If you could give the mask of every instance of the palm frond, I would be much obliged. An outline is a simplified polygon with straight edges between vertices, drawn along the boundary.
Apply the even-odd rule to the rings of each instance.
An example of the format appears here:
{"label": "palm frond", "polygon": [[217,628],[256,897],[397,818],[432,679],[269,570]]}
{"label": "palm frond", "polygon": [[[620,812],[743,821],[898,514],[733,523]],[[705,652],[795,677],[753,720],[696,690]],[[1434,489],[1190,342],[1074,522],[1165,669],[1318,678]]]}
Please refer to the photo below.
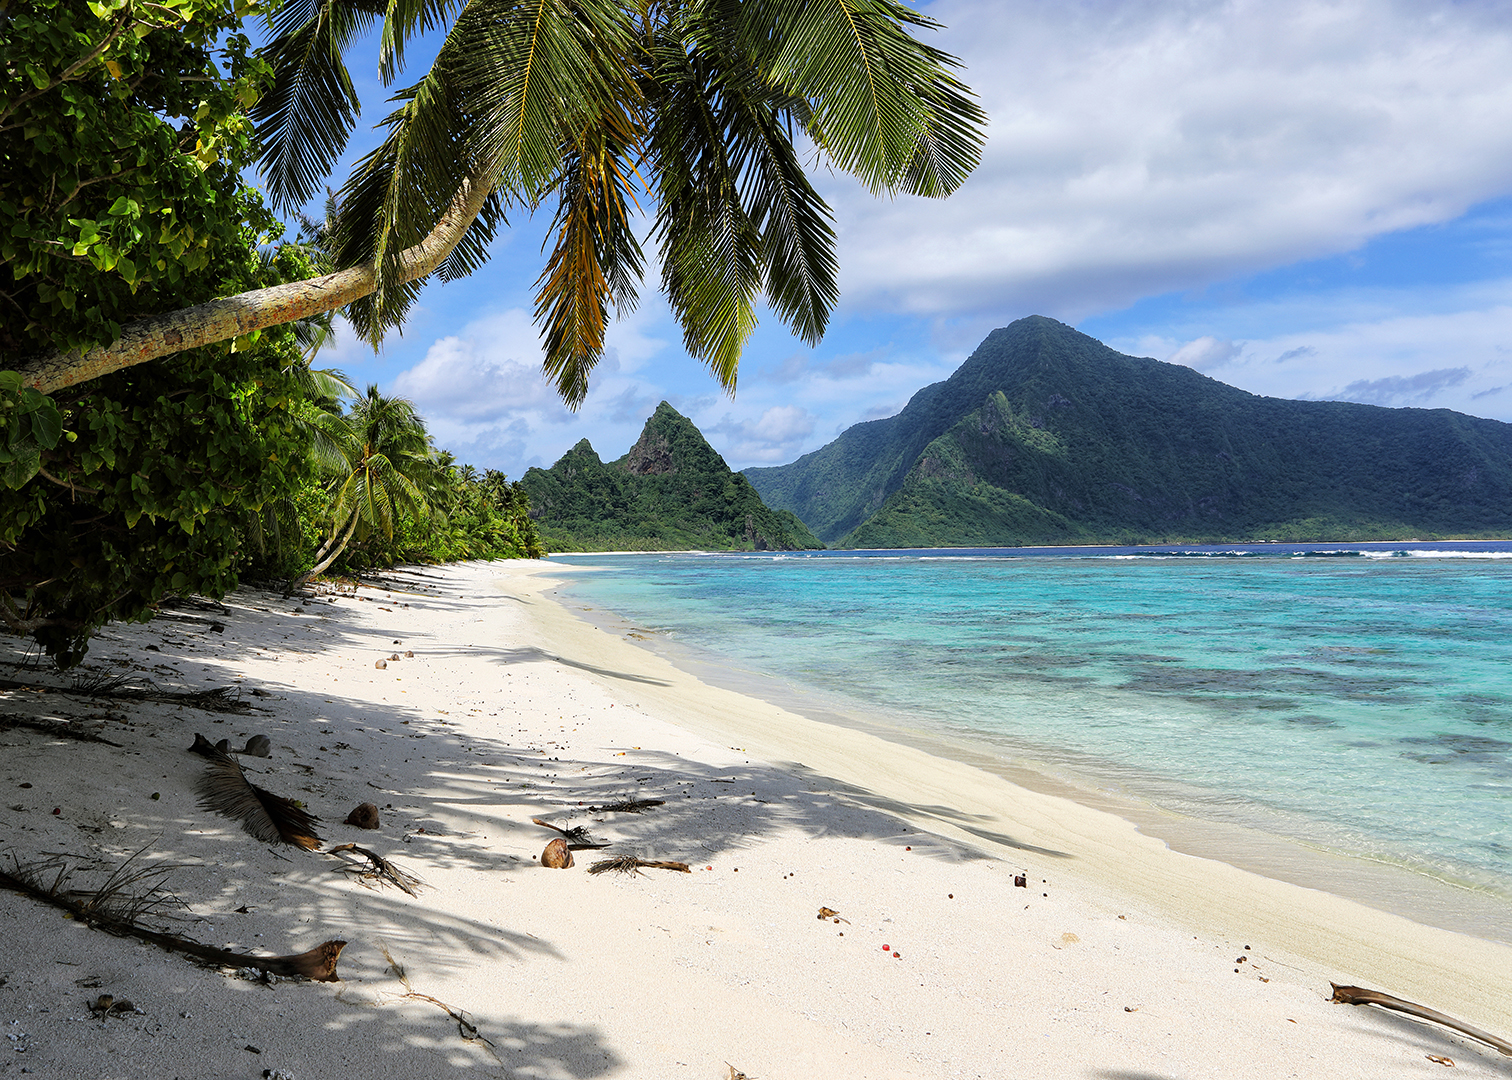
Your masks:
{"label": "palm frond", "polygon": [[557,240],[537,285],[535,318],[543,326],[545,374],[554,379],[562,397],[571,408],[580,404],[586,395],[588,374],[602,354],[610,306],[622,317],[637,306],[637,284],[644,271],[644,256],[631,224],[630,206],[634,199],[630,156],[638,135],[631,117],[619,112],[596,120],[593,126],[579,135],[568,153],[558,189],[559,201],[553,228]]}
{"label": "palm frond", "polygon": [[270,21],[274,39],[262,52],[275,71],[273,85],[250,109],[263,148],[259,163],[274,209],[299,207],[312,197],[343,151],[360,111],[360,103],[342,55],[384,9],[380,0],[299,0],[276,7]]}
{"label": "palm frond", "polygon": [[969,91],[945,71],[956,62],[945,53],[920,43],[906,27],[933,28],[939,24],[894,0],[753,0],[742,5],[740,37],[760,68],[788,92],[812,103],[809,133],[838,166],[858,177],[875,195],[896,186],[915,194],[942,195],[956,187],[975,163],[983,140],[984,113],[970,99]]}
{"label": "palm frond", "polygon": [[273,794],[250,783],[236,760],[223,752],[212,748],[200,752],[211,761],[198,784],[201,806],[238,821],[249,834],[263,842],[283,842],[309,850],[318,846],[322,840],[313,828],[317,820],[288,799]]}

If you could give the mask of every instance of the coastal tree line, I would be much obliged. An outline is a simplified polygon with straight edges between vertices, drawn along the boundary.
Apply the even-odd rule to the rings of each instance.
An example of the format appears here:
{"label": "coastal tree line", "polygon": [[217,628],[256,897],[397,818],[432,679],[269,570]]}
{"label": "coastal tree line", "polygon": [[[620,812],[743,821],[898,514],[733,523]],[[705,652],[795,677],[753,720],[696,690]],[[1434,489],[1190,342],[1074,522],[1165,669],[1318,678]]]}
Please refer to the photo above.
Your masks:
{"label": "coastal tree line", "polygon": [[[539,553],[521,492],[497,474],[478,475],[437,452],[418,417],[383,398],[313,367],[323,319],[338,310],[374,345],[399,324],[426,279],[451,280],[479,269],[507,215],[550,211],[548,250],[536,297],[548,376],[569,404],[581,403],[610,318],[634,308],[650,243],[687,349],[733,391],[739,355],[763,302],[806,341],[818,341],[837,297],[831,215],[799,164],[798,135],[873,191],[948,195],[975,167],[985,119],[944,55],[912,35],[931,21],[894,0],[754,0],[741,4],[628,0],[395,0],[10,0],[0,5],[0,624],[34,637],[59,664],[75,663],[104,621],[148,617],[170,594],[224,594],[249,572],[292,577],[396,559]],[[425,33],[444,37],[436,59],[415,83],[395,89],[382,140],[336,192],[326,222],[292,236],[279,214],[294,215],[319,190],[345,147],[361,108],[345,63],[376,29],[382,81],[402,75],[406,46]],[[250,19],[265,20],[268,45],[253,46]]]}

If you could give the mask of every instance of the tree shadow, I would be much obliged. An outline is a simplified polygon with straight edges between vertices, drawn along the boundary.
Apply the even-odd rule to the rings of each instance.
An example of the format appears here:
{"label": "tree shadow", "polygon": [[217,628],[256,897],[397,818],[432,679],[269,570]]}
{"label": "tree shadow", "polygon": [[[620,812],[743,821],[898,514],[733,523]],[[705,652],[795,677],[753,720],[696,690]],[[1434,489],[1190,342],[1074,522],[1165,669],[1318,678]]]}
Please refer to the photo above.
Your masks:
{"label": "tree shadow", "polygon": [[[1047,858],[1067,856],[1017,840],[954,808],[893,800],[796,764],[750,762],[718,767],[628,746],[579,756],[542,737],[512,737],[509,717],[479,715],[462,725],[400,701],[379,703],[344,693],[336,672],[328,690],[302,672],[283,684],[240,682],[252,713],[228,715],[164,703],[122,702],[76,694],[0,693],[0,706],[103,733],[122,748],[63,741],[31,730],[1,731],[0,777],[23,810],[0,806],[0,823],[21,858],[52,850],[117,861],[146,843],[149,859],[185,863],[169,884],[196,915],[177,932],[207,944],[279,954],[300,952],[331,936],[352,939],[339,970],[350,981],[331,995],[320,986],[264,988],[208,972],[183,977],[216,1003],[215,1015],[271,1044],[257,1065],[328,1074],[299,1045],[315,1030],[360,1031],[373,1059],[352,1065],[348,1075],[433,1075],[443,1061],[460,1072],[495,1060],[436,1004],[406,998],[382,951],[411,966],[415,990],[483,963],[504,963],[528,975],[530,964],[562,962],[558,943],[511,925],[506,903],[495,917],[464,917],[427,897],[359,886],[335,857],[257,843],[232,822],[199,808],[196,784],[206,762],[187,751],[197,732],[238,745],[253,733],[270,737],[273,757],[240,759],[250,782],[307,804],[327,845],[354,840],[422,879],[441,869],[464,872],[482,890],[544,872],[533,858],[552,837],[532,816],[566,828],[581,824],[620,854],[709,863],[783,832],[911,845],[916,855],[952,861],[985,857],[970,846],[917,830],[903,816],[939,823],[1007,848]],[[401,607],[391,628],[347,630],[346,607],[243,589],[215,631],[209,622],[106,628],[88,662],[90,672],[147,674],[165,688],[195,690],[228,682],[228,668],[252,653],[294,664],[372,648],[381,635],[404,639]],[[528,1025],[494,1002],[449,1002],[471,1013],[509,1071],[590,1079],[623,1063],[601,1032],[589,1025]],[[442,647],[424,655],[467,654],[503,666],[558,664],[629,683],[658,681],[562,658],[544,650]],[[57,754],[70,755],[53,788],[21,790],[29,764]],[[253,1056],[238,1045],[222,1052],[207,1048],[204,1072],[229,1075],[244,1071]],[[339,823],[349,808],[367,800],[379,805],[382,828],[368,833]],[[6,893],[0,904],[28,929],[51,920],[35,902]],[[447,596],[409,601],[462,614],[484,607]],[[637,815],[602,808],[629,799],[660,799],[662,804]],[[291,1002],[297,999],[302,1035],[281,1041]],[[237,1009],[228,1009],[218,980],[234,993]],[[580,851],[579,871],[600,855]],[[71,984],[50,989],[80,997]],[[12,645],[0,638],[0,660]]]}
{"label": "tree shadow", "polygon": [[1399,1013],[1378,1008],[1355,1006],[1354,1011],[1361,1023],[1382,1039],[1401,1044],[1422,1055],[1457,1059],[1461,1065],[1468,1054],[1475,1054],[1479,1065],[1496,1073],[1512,1078],[1512,1059],[1481,1042],[1452,1033],[1434,1024]]}

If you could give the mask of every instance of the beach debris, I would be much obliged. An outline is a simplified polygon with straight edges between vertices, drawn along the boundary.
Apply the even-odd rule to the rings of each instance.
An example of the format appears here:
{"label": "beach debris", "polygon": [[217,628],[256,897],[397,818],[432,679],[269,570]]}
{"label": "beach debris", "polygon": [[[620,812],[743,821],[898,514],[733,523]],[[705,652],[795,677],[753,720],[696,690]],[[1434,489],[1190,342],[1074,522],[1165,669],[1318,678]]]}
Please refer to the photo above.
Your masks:
{"label": "beach debris", "polygon": [[[418,896],[419,889],[426,887],[422,880],[402,870],[375,852],[354,844],[348,843],[328,849],[325,853],[341,858],[344,865],[338,869],[355,876],[364,887],[373,888],[372,882],[393,885],[411,896]],[[348,851],[362,856],[367,860],[365,864],[352,861],[345,856]]]}
{"label": "beach debris", "polygon": [[843,922],[849,924],[850,920],[840,917],[838,911],[827,907],[822,906],[818,911],[817,918],[819,921],[830,920],[837,924]]}
{"label": "beach debris", "polygon": [[312,851],[323,841],[313,828],[317,820],[294,801],[271,793],[249,782],[236,759],[212,746],[197,733],[192,750],[209,759],[210,763],[198,784],[200,806],[239,821],[249,834],[264,842],[283,842]]}
{"label": "beach debris", "polygon": [[196,732],[194,744],[190,747],[190,751],[214,760],[211,751],[223,755],[230,754],[269,757],[271,753],[271,744],[269,739],[262,735],[252,736],[244,747],[238,750],[232,748],[228,739],[222,738],[212,745],[200,734]]}
{"label": "beach debris", "polygon": [[391,661],[397,661],[401,659],[400,655],[396,652],[390,655],[387,659]]}
{"label": "beach debris", "polygon": [[464,1040],[482,1042],[493,1057],[503,1065],[495,1050],[495,1044],[484,1036],[466,1011],[455,1008],[432,996],[414,991],[404,967],[392,954],[386,945],[380,944],[380,950],[389,964],[389,968],[400,981],[406,992],[402,995],[398,995],[399,999],[419,1000],[430,1002],[443,1010],[458,1026],[458,1033]]}
{"label": "beach debris", "polygon": [[1015,875],[1014,882],[1014,887],[1027,888],[1027,873]]}
{"label": "beach debris", "polygon": [[406,658],[413,658],[414,654],[412,650],[407,650],[402,654]]}
{"label": "beach debris", "polygon": [[638,814],[655,807],[665,805],[665,800],[655,799],[629,799],[601,806],[588,806],[586,813],[608,813],[613,812]]}
{"label": "beach debris", "polygon": [[145,846],[111,871],[102,885],[93,890],[71,888],[75,869],[58,856],[23,865],[12,855],[12,871],[0,871],[0,885],[66,911],[82,924],[120,936],[131,936],[218,967],[251,967],[279,976],[329,982],[340,981],[335,968],[346,941],[333,938],[301,954],[265,957],[212,947],[173,933],[152,930],[140,924],[147,914],[161,915],[165,908],[185,905],[162,888],[165,876],[180,865],[160,863],[141,868],[133,865]]}
{"label": "beach debris", "polygon": [[74,677],[66,688],[0,680],[0,689],[26,689],[43,693],[52,692],[83,696],[157,702],[195,707],[206,711],[226,713],[247,713],[252,711],[250,704],[241,700],[241,687],[225,686],[207,690],[179,691],[167,690],[150,681],[137,684],[135,675],[113,675],[97,672],[87,672]]}
{"label": "beach debris", "polygon": [[734,1066],[727,1062],[725,1063],[730,1071],[726,1080],[755,1080],[755,1078],[749,1076],[743,1072],[737,1070]]}
{"label": "beach debris", "polygon": [[370,802],[364,802],[355,807],[343,823],[364,829],[373,830],[379,828],[380,823],[378,807]]}
{"label": "beach debris", "polygon": [[619,855],[593,863],[588,872],[595,875],[608,872],[637,873],[643,868],[663,869],[691,873],[690,867],[684,862],[657,860],[644,860],[631,855]]}
{"label": "beach debris", "polygon": [[264,1080],[296,1080],[295,1074],[282,1069],[264,1069],[261,1075]]}
{"label": "beach debris", "polygon": [[88,1009],[97,1018],[104,1018],[108,1016],[120,1017],[130,1014],[144,1014],[129,999],[115,999],[111,994],[100,994],[94,1002],[88,1003]]}
{"label": "beach debris", "polygon": [[41,732],[50,736],[59,737],[84,742],[98,743],[121,749],[123,744],[119,744],[64,721],[59,721],[20,714],[0,713],[0,732],[17,726]]}
{"label": "beach debris", "polygon": [[572,850],[590,850],[608,847],[607,843],[598,841],[589,834],[585,826],[576,826],[566,829],[562,828],[542,819],[532,818],[533,823],[556,832],[565,839],[568,847]]}
{"label": "beach debris", "polygon": [[1430,1008],[1382,992],[1351,986],[1342,986],[1330,983],[1333,993],[1331,1002],[1355,1005],[1374,1005],[1438,1024],[1478,1041],[1486,1043],[1505,1055],[1512,1056],[1512,1043],[1487,1033]]}
{"label": "beach debris", "polygon": [[375,662],[375,668],[381,670],[386,669],[387,663],[384,659],[380,659]]}
{"label": "beach debris", "polygon": [[559,837],[549,842],[543,852],[540,860],[542,865],[549,868],[570,868],[575,864],[567,841]]}
{"label": "beach debris", "polygon": [[1433,1055],[1426,1055],[1427,1060],[1448,1067],[1454,1067],[1455,1064],[1453,1060],[1445,1056]]}

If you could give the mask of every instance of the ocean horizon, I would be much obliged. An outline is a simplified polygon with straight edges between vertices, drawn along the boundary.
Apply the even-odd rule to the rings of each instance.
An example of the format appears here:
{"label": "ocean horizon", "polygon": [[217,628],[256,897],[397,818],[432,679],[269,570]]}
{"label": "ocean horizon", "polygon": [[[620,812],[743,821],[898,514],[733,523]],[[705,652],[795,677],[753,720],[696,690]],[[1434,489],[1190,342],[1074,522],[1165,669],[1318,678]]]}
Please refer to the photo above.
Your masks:
{"label": "ocean horizon", "polygon": [[868,727],[1006,773],[1024,772],[1185,821],[1208,823],[1407,873],[1458,890],[1481,914],[1512,898],[1512,541],[1398,542],[796,552],[583,554],[552,556],[569,578],[562,591],[572,606],[715,681],[819,718]]}

